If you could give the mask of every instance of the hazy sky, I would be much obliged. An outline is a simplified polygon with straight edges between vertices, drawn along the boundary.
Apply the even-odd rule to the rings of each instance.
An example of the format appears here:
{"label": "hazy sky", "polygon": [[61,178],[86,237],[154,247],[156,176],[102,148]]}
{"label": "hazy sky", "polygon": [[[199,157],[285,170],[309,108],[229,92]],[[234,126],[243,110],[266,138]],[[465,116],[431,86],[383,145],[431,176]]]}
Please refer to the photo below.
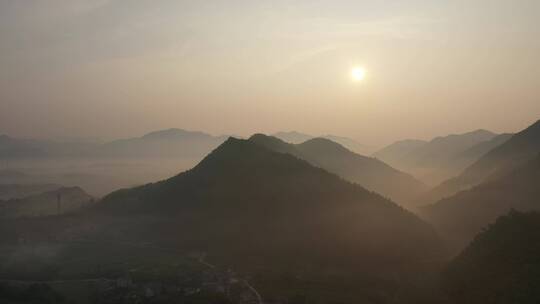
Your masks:
{"label": "hazy sky", "polygon": [[[0,133],[31,137],[64,136],[103,137],[107,138],[137,135],[156,129],[176,127],[222,134],[248,135],[255,132],[270,133],[281,130],[296,130],[314,134],[330,133],[352,137],[366,144],[379,145],[405,137],[427,138],[437,135],[486,128],[495,131],[516,131],[540,118],[540,0],[481,0],[381,1],[245,1],[117,0],[0,0]],[[350,71],[355,65],[367,68],[367,78],[361,82],[351,82]]]}

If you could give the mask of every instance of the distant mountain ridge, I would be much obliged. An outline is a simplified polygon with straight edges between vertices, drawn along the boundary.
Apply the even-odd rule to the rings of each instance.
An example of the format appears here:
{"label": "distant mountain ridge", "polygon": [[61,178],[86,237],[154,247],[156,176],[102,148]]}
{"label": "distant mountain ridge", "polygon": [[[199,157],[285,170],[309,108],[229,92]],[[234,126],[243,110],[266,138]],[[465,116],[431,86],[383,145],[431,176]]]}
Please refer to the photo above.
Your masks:
{"label": "distant mountain ridge", "polygon": [[64,214],[78,210],[93,203],[93,198],[90,196],[79,187],[63,187],[57,189],[21,198],[9,199],[10,200],[0,201],[0,218],[4,218],[39,217]]}
{"label": "distant mountain ridge", "polygon": [[214,136],[198,131],[189,131],[182,129],[172,128],[148,133],[139,137],[115,140],[101,144],[95,142],[91,143],[85,142],[62,142],[51,140],[40,140],[13,138],[6,135],[0,135],[0,158],[28,159],[39,158],[88,157],[92,158],[107,157],[172,157],[185,158],[196,157],[201,158],[213,149],[226,140],[227,136]]}
{"label": "distant mountain ridge", "polygon": [[96,148],[94,154],[101,156],[144,157],[201,157],[213,149],[226,140],[226,136],[214,136],[198,131],[189,131],[181,129],[168,129],[153,132],[146,134],[141,137],[116,140],[102,145]]}
{"label": "distant mountain ridge", "polygon": [[509,173],[525,163],[535,158],[540,151],[540,120],[525,129],[515,134],[505,141],[488,152],[467,168],[459,175],[442,183],[427,193],[423,199],[426,202],[434,202],[442,198],[447,197],[462,190],[468,189],[485,181],[497,179]]}
{"label": "distant mountain ridge", "polygon": [[390,164],[399,164],[403,157],[404,157],[415,150],[428,143],[427,141],[414,139],[407,139],[403,140],[397,141],[389,145],[374,153],[373,156],[382,160]]}
{"label": "distant mountain ridge", "polygon": [[496,136],[489,140],[481,142],[453,156],[452,162],[454,163],[462,169],[464,169],[473,163],[481,157],[496,147],[501,145],[514,135],[510,133],[504,133]]}
{"label": "distant mountain ridge", "polygon": [[325,138],[314,138],[300,144],[289,144],[275,137],[268,136],[261,134],[252,135],[249,140],[277,152],[288,153],[297,157],[305,160],[315,166],[320,167],[378,193],[387,196],[401,204],[407,205],[407,203],[421,193],[427,190],[426,186],[408,174],[401,172],[374,158],[367,157],[354,153],[341,145]]}
{"label": "distant mountain ridge", "polygon": [[307,134],[294,131],[287,132],[278,132],[271,135],[284,141],[288,143],[299,144],[314,138],[325,138],[338,143],[342,145],[352,151],[357,153],[364,154],[368,154],[372,153],[373,147],[368,146],[364,145],[353,139],[347,137],[339,136],[328,134],[327,135],[315,136]]}
{"label": "distant mountain ridge", "polygon": [[35,145],[33,141],[21,139],[13,138],[9,136],[5,135],[0,135],[0,158],[15,158],[19,157],[22,158],[39,157],[43,157],[47,155],[47,153]]}
{"label": "distant mountain ridge", "polygon": [[62,188],[62,186],[57,184],[0,184],[0,200],[6,200],[22,198],[42,193],[55,190]]}
{"label": "distant mountain ridge", "polygon": [[507,213],[512,209],[520,211],[540,211],[540,150],[536,158],[523,164],[518,168],[504,175],[484,182],[467,190],[459,192],[432,205],[426,206],[422,212],[428,220],[452,241],[458,245],[468,242],[485,227],[490,224],[498,217]]}
{"label": "distant mountain ridge", "polygon": [[432,185],[447,179],[459,173],[464,167],[463,163],[467,164],[473,162],[479,157],[478,153],[464,153],[468,150],[479,144],[493,140],[498,135],[486,130],[480,129],[475,131],[459,134],[454,134],[436,137],[429,141],[413,140],[406,140],[397,142],[386,147],[373,154],[376,157],[399,169],[403,170],[412,174],[421,180]]}

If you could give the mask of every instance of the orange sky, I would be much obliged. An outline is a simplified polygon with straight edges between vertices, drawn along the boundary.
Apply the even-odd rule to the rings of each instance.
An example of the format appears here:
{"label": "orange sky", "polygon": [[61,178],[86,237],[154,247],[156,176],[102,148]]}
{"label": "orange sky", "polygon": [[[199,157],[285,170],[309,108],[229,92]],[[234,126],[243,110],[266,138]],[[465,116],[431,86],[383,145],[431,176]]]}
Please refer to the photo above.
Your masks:
{"label": "orange sky", "polygon": [[[500,132],[517,131],[540,118],[540,2],[531,0],[515,1],[490,0],[470,1],[208,1],[139,1],[75,0],[21,1],[9,0],[0,2],[0,132],[16,136],[43,137],[74,136],[111,138],[138,135],[157,129],[176,127],[218,134],[248,135],[255,132],[271,133],[282,130],[294,130],[314,134],[334,134],[352,137],[367,145],[382,145],[401,138],[424,138],[482,128]],[[361,82],[351,82],[350,70],[358,64],[367,68],[367,78]]]}

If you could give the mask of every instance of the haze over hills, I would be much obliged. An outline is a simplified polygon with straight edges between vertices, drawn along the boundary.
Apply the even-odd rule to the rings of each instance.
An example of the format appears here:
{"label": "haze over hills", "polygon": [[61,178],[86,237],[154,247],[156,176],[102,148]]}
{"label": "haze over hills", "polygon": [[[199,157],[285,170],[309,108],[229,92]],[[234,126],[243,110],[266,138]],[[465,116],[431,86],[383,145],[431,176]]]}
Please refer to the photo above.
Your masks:
{"label": "haze over hills", "polygon": [[520,211],[540,210],[540,150],[535,159],[524,164],[513,171],[495,179],[486,181],[468,190],[462,191],[448,198],[443,199],[434,204],[425,207],[423,213],[430,222],[455,244],[459,246],[467,243],[478,233],[498,217],[507,213],[513,209]]}
{"label": "haze over hills", "polygon": [[540,271],[540,216],[539,212],[524,213],[513,211],[506,215],[498,218],[496,222],[478,235],[462,253],[450,263],[444,274],[444,286],[455,303],[471,304],[486,303],[500,304],[515,303],[540,303],[539,275]]}
{"label": "haze over hills", "polygon": [[13,184],[35,184],[52,183],[70,186],[80,186],[95,196],[102,196],[120,188],[134,186],[169,177],[181,170],[189,169],[227,138],[223,136],[214,136],[201,132],[178,129],[168,129],[149,133],[140,137],[117,140],[105,143],[93,142],[62,142],[51,140],[32,140],[13,138],[5,136],[0,139],[0,183]]}
{"label": "haze over hills", "polygon": [[423,199],[425,202],[432,203],[442,198],[447,197],[462,190],[467,189],[486,181],[496,179],[505,175],[527,162],[535,158],[540,151],[540,121],[538,121],[527,128],[517,133],[500,145],[495,147],[467,168],[459,175],[442,183],[427,193]]}
{"label": "haze over hills", "polygon": [[504,133],[496,136],[489,140],[481,142],[453,156],[449,163],[448,167],[456,169],[456,175],[462,172],[466,168],[471,165],[477,160],[490,151],[496,147],[501,145],[514,135],[509,133]]}
{"label": "haze over hills", "polygon": [[47,155],[47,153],[35,146],[34,142],[27,140],[17,139],[10,137],[6,135],[0,135],[0,158],[12,158],[39,157],[43,157]]}
{"label": "haze over hills", "polygon": [[[380,150],[373,155],[395,167],[411,173],[423,181],[432,185],[435,185],[459,173],[464,168],[463,163],[474,162],[480,155],[472,152],[468,153],[464,152],[477,145],[491,140],[497,135],[491,132],[482,129],[470,132],[437,137],[428,142],[416,140],[406,140],[397,142]],[[460,159],[456,163],[456,158]]]}
{"label": "haze over hills", "polygon": [[277,152],[288,153],[305,160],[315,166],[320,167],[378,193],[388,197],[401,204],[406,205],[421,193],[428,189],[425,185],[408,174],[401,172],[374,158],[367,157],[354,153],[341,145],[330,140],[322,138],[314,138],[300,144],[289,144],[277,138],[268,136],[261,134],[257,134],[252,136],[249,140]]}
{"label": "haze over hills", "polygon": [[325,138],[338,143],[350,150],[354,152],[359,153],[365,155],[369,154],[373,152],[373,147],[368,146],[364,145],[353,139],[347,137],[332,135],[328,134],[328,135],[315,136],[307,134],[294,131],[290,131],[288,132],[278,132],[271,135],[291,144],[299,144],[314,138]]}
{"label": "haze over hills", "polygon": [[[310,263],[322,258],[330,263],[355,265],[364,267],[377,262],[399,262],[411,257],[418,258],[433,252],[437,246],[437,238],[430,226],[390,201],[288,154],[274,152],[251,141],[230,138],[210,154],[194,168],[168,180],[135,188],[118,191],[104,198],[97,208],[99,213],[113,215],[118,219],[128,219],[137,215],[154,216],[160,224],[153,220],[153,227],[162,227],[158,230],[140,232],[141,223],[134,224],[140,237],[151,233],[153,241],[174,243],[183,247],[207,251],[234,261],[239,257],[245,264],[250,259],[266,259],[265,264],[279,264],[280,259],[287,257],[288,263]],[[175,234],[162,233],[166,227]]]}
{"label": "haze over hills", "polygon": [[[319,299],[356,303],[360,299],[370,299],[379,303],[444,303],[444,296],[438,295],[436,272],[446,260],[445,247],[432,226],[374,191],[403,202],[425,191],[426,187],[411,176],[387,165],[378,159],[359,155],[328,139],[313,138],[299,144],[291,144],[271,136],[256,134],[246,140],[231,138],[219,145],[194,168],[163,181],[115,191],[94,205],[86,194],[74,196],[73,204],[66,202],[65,209],[58,209],[57,195],[49,193],[0,203],[2,242],[15,242],[21,239],[37,244],[52,238],[100,245],[91,250],[99,256],[105,256],[108,250],[126,250],[126,245],[144,248],[165,248],[169,252],[185,254],[194,252],[213,263],[248,274],[263,296],[278,294],[293,295],[299,288]],[[520,210],[536,210],[535,198],[539,196],[537,182],[540,178],[540,154],[536,158],[477,186],[422,210],[425,218],[433,223],[448,244],[460,248],[487,225],[512,208]],[[160,151],[161,144],[178,141],[195,142],[206,135],[179,132],[173,130],[148,134],[140,138],[119,142],[119,147],[153,146],[150,151]],[[456,155],[456,161],[482,154],[491,148],[510,143],[507,135],[500,135],[472,146]],[[62,244],[59,254],[70,259],[75,258],[70,245]],[[140,153],[134,158],[167,159],[158,153],[150,154]],[[362,287],[343,292],[347,280]],[[120,153],[110,157],[122,159],[128,154],[119,148]],[[427,288],[435,294],[422,294],[422,288]],[[284,272],[293,277],[292,281],[283,279]]]}
{"label": "haze over hills", "polygon": [[1,183],[0,186],[0,200],[6,200],[22,198],[38,194],[49,191],[52,191],[63,187],[56,184],[5,184]]}
{"label": "haze over hills", "polygon": [[202,132],[194,131],[188,131],[181,129],[169,129],[149,133],[141,137],[117,140],[102,145],[97,148],[95,153],[99,156],[118,157],[151,157],[174,158],[193,158],[202,157],[226,140],[227,136],[213,136]]}
{"label": "haze over hills", "polygon": [[381,149],[373,154],[373,156],[378,158],[388,163],[388,164],[397,165],[401,163],[403,158],[410,154],[415,150],[427,144],[428,142],[423,140],[411,139],[406,139],[397,141]]}
{"label": "haze over hills", "polygon": [[164,157],[188,158],[197,157],[201,158],[225,140],[227,136],[214,136],[201,132],[173,128],[151,132],[140,137],[115,140],[101,144],[96,142],[91,143],[74,141],[60,142],[52,140],[40,140],[13,138],[6,135],[0,136],[0,158],[37,158],[88,157],[92,158],[103,157],[122,157],[131,158]]}
{"label": "haze over hills", "polygon": [[[212,263],[256,276],[255,286],[266,297],[272,295],[296,295],[299,288],[325,302],[333,300],[354,303],[361,299],[372,299],[380,303],[392,303],[395,297],[411,299],[409,303],[417,303],[416,297],[396,289],[396,284],[403,286],[424,279],[424,270],[410,271],[417,266],[441,257],[443,247],[433,228],[413,214],[377,194],[363,188],[287,153],[278,153],[252,141],[230,138],[206,157],[194,168],[169,179],[143,186],[117,191],[78,213],[61,216],[14,219],[0,221],[1,244],[22,239],[39,244],[51,239],[59,240],[60,247],[44,248],[45,254],[51,251],[67,260],[75,260],[75,270],[58,266],[63,271],[78,273],[91,265],[87,260],[93,260],[88,253],[76,251],[83,244],[94,244],[91,253],[101,258],[96,267],[91,268],[92,274],[101,275],[100,268],[119,259],[118,252],[125,254],[126,263],[116,262],[113,269],[128,272],[119,266],[128,267],[134,258],[142,259],[143,268],[153,264],[149,257],[157,257],[156,251],[164,250],[175,255],[199,252]],[[351,284],[356,287],[343,294],[342,284]],[[63,272],[54,273],[46,278],[62,279]],[[292,280],[283,280],[283,276],[291,276]],[[409,278],[403,281],[395,278]]]}
{"label": "haze over hills", "polygon": [[78,210],[93,203],[93,198],[90,196],[79,187],[64,187],[54,190],[45,192],[24,197],[0,201],[0,218],[39,217],[64,214]]}
{"label": "haze over hills", "polygon": [[97,144],[91,143],[79,141],[68,141],[42,140],[19,138],[12,137],[5,135],[0,135],[0,159],[42,159],[49,158],[72,157],[77,157],[85,154]]}
{"label": "haze over hills", "polygon": [[306,141],[314,137],[314,136],[308,134],[302,133],[295,131],[289,131],[285,132],[285,131],[275,133],[271,135],[275,137],[276,137],[286,142],[294,144],[298,144]]}
{"label": "haze over hills", "polygon": [[540,44],[540,0],[409,1],[325,0],[266,1],[98,0],[0,0],[0,304],[513,304],[540,304]]}

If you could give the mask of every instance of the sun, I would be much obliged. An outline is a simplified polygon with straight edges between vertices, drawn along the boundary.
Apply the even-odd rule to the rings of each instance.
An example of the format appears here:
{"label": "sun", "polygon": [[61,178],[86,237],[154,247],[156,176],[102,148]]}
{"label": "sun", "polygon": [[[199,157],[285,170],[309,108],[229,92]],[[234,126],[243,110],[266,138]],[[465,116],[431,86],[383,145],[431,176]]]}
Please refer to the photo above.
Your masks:
{"label": "sun", "polygon": [[364,80],[366,76],[366,72],[365,68],[359,66],[357,67],[353,67],[351,71],[351,76],[354,81],[360,81]]}

